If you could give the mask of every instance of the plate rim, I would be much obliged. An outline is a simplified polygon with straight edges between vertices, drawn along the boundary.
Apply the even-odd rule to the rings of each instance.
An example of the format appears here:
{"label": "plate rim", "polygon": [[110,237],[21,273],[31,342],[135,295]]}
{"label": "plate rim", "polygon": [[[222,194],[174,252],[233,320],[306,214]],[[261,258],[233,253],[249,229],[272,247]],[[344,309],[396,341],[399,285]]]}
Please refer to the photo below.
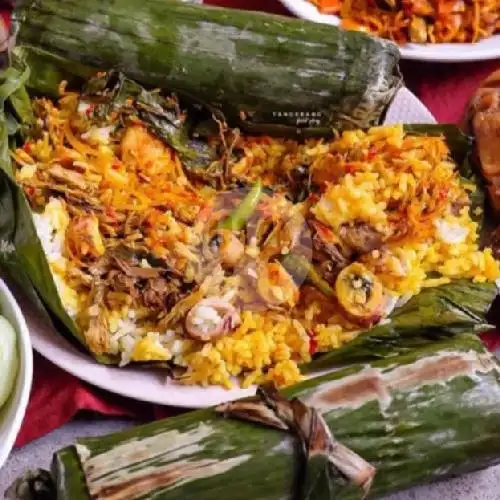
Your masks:
{"label": "plate rim", "polygon": [[[500,58],[500,34],[492,36],[493,40],[498,39],[498,49],[494,48],[480,48],[476,50],[479,45],[471,44],[426,44],[422,46],[409,43],[399,47],[400,52],[402,59],[429,62],[454,63],[486,61]],[[338,26],[340,19],[335,15],[321,14],[314,5],[307,0],[279,0],[287,9],[301,19]],[[465,51],[462,49],[474,47],[473,50]],[[447,47],[448,51],[442,52]]]}
{"label": "plate rim", "polygon": [[[45,321],[16,285],[9,280],[9,285],[24,312],[30,330],[33,348],[44,357],[72,375],[94,386],[125,397],[144,402],[187,409],[211,407],[218,404],[255,394],[255,387],[244,389],[237,388],[228,390],[217,386],[202,387],[196,386],[182,386],[165,380],[166,376],[153,369],[146,370],[132,367],[121,368],[99,364],[90,356],[79,350]],[[398,92],[387,110],[385,124],[392,124],[400,122],[413,123],[436,123],[435,119],[422,102],[404,86]]]}

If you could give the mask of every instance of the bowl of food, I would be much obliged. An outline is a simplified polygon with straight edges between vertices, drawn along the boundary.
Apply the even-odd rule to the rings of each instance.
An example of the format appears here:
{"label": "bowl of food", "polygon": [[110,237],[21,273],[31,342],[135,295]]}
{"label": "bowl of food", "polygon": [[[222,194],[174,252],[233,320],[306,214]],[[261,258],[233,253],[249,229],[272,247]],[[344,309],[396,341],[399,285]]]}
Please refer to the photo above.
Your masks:
{"label": "bowl of food", "polygon": [[0,468],[5,463],[13,446],[21,425],[27,407],[32,381],[33,364],[32,351],[28,327],[21,311],[14,297],[4,281],[0,279]]}
{"label": "bowl of food", "polygon": [[290,11],[299,17],[313,21],[338,26],[348,30],[362,31],[384,38],[392,40],[399,45],[403,57],[409,59],[447,62],[473,61],[500,57],[499,6],[495,0],[461,0],[455,1],[441,0],[403,1],[385,0],[280,0]]}

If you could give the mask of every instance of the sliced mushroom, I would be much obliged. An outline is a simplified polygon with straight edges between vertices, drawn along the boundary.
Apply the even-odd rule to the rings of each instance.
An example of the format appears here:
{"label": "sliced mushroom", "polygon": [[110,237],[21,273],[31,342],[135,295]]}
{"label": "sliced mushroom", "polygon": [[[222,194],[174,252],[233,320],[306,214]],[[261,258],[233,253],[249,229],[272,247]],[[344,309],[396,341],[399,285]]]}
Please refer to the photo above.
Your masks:
{"label": "sliced mushroom", "polygon": [[318,262],[320,267],[323,267],[328,276],[324,276],[329,282],[331,277],[335,278],[340,270],[349,264],[352,252],[331,229],[317,221],[310,221],[310,226],[313,231],[312,243],[313,247],[313,259]]}
{"label": "sliced mushroom", "polygon": [[370,325],[376,323],[380,318],[384,308],[385,302],[383,291],[383,286],[376,276],[367,269],[363,264],[358,263],[354,263],[342,270],[337,279],[335,287],[338,302],[351,319],[359,324],[366,325]]}
{"label": "sliced mushroom", "polygon": [[186,330],[191,338],[204,342],[208,342],[216,340],[234,330],[241,322],[240,316],[237,309],[225,299],[215,297],[203,299],[192,308],[187,315],[185,323]]}
{"label": "sliced mushroom", "polygon": [[54,164],[48,171],[49,175],[57,182],[63,183],[71,188],[79,189],[85,191],[89,187],[83,175],[75,171],[65,168],[58,164]]}
{"label": "sliced mushroom", "polygon": [[146,284],[142,292],[142,301],[147,308],[158,309],[166,308],[169,309],[179,300],[180,296],[178,287],[173,280],[168,280],[162,277],[159,278],[149,279]]}
{"label": "sliced mushroom", "polygon": [[159,278],[164,270],[160,268],[146,267],[141,267],[134,264],[114,254],[112,257],[118,268],[126,275],[134,278],[141,279],[152,279]]}

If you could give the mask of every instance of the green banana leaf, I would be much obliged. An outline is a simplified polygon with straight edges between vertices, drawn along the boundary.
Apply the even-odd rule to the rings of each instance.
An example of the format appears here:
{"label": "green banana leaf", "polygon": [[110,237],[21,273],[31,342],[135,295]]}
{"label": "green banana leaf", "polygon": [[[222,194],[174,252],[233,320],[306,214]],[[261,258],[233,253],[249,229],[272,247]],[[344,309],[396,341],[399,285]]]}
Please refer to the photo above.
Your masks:
{"label": "green banana leaf", "polygon": [[[362,363],[319,377],[313,378],[281,392],[288,399],[298,397],[302,402],[320,412],[335,439],[375,467],[376,473],[368,497],[372,499],[425,482],[438,480],[496,464],[500,459],[500,365],[484,347],[474,333],[462,333],[451,339],[443,339],[389,359]],[[273,500],[299,498],[299,485],[305,471],[313,474],[308,483],[316,486],[312,498],[331,498],[328,486],[313,482],[322,478],[322,472],[303,466],[300,441],[290,433],[251,423],[220,416],[227,413],[228,405],[221,408],[193,412],[110,435],[76,440],[76,444],[55,452],[52,470],[58,500],[88,500],[92,498],[136,498],[217,500],[221,498]],[[337,490],[335,500],[355,500],[360,498],[359,489],[344,487]],[[229,405],[232,409],[245,407],[246,399]],[[28,476],[17,481],[16,490],[29,481]],[[14,496],[8,499],[26,500],[21,496]],[[329,486],[339,486],[335,479]]]}
{"label": "green banana leaf", "polygon": [[[0,95],[3,99],[3,113],[10,118],[2,121],[0,153],[0,203],[3,209],[0,215],[0,264],[3,270],[10,275],[45,313],[49,312],[59,324],[61,332],[81,347],[86,348],[82,335],[73,321],[64,310],[34,226],[29,205],[22,191],[13,178],[8,149],[16,139],[20,144],[34,122],[27,90],[34,96],[47,91],[50,96],[56,93],[61,80],[72,82],[90,93],[106,88],[111,93],[113,106],[124,102],[124,94],[140,94],[145,105],[145,120],[157,134],[160,127],[163,131],[161,138],[191,158],[201,158],[200,165],[206,157],[207,151],[193,146],[193,142],[169,109],[165,111],[158,95],[149,93],[137,84],[118,75],[92,80],[91,84],[86,83],[89,73],[79,65],[74,68],[70,63],[40,50],[18,47],[12,55],[12,65],[0,75]],[[496,286],[489,284],[473,284],[462,280],[451,284],[424,291],[399,310],[395,311],[389,324],[378,326],[357,338],[355,342],[325,357],[327,365],[335,359],[355,360],[366,356],[381,357],[390,356],[391,347],[401,342],[410,348],[443,336],[453,335],[465,328],[473,328],[478,332],[489,328],[485,316],[496,294]],[[469,139],[452,126],[409,126],[408,131],[416,134],[425,133],[445,136],[456,161],[463,165],[470,145]],[[96,358],[99,362],[115,364],[119,362],[118,357],[103,355]],[[477,180],[469,169],[461,173],[469,182]],[[324,364],[319,360],[303,370],[321,368]]]}
{"label": "green banana leaf", "polygon": [[[30,68],[22,61],[13,59],[11,66],[0,73],[0,166],[1,170],[0,181],[0,266],[3,272],[17,283],[44,316],[53,315],[80,345],[84,345],[84,339],[73,320],[68,315],[62,304],[39,238],[38,238],[27,199],[13,177],[13,167],[9,152],[15,138],[8,133],[7,118],[18,120],[19,126],[14,130],[17,132],[33,124],[33,115],[30,98],[24,86],[25,82],[30,78]],[[100,361],[110,361],[104,357]]]}
{"label": "green banana leaf", "polygon": [[341,347],[319,357],[303,367],[302,371],[307,373],[369,360],[389,358],[412,350],[440,338],[452,337],[467,328],[479,334],[492,328],[486,321],[486,315],[498,292],[495,284],[478,284],[465,280],[459,280],[448,284],[423,290],[402,306],[394,310],[388,322],[378,325]]}
{"label": "green banana leaf", "polygon": [[[59,298],[49,267],[38,238],[33,237],[34,227],[31,214],[25,209],[27,201],[13,177],[12,165],[9,152],[15,134],[20,133],[24,125],[29,127],[34,121],[30,99],[24,86],[30,74],[29,68],[21,63],[14,63],[0,74],[0,161],[3,174],[0,178],[0,190],[2,194],[0,201],[1,212],[0,217],[0,265],[3,271],[16,281],[42,313],[46,313],[37,293],[39,289],[43,300],[53,312],[76,337],[81,339],[79,332],[65,311]],[[14,122],[19,125],[11,129],[10,134],[8,124]]]}
{"label": "green banana leaf", "polygon": [[[113,111],[117,112],[126,109],[127,98],[134,98],[138,111],[138,116],[155,135],[176,150],[185,166],[190,169],[205,168],[209,167],[218,157],[216,148],[208,145],[207,141],[189,137],[189,132],[193,125],[194,118],[201,116],[198,120],[204,120],[211,117],[211,113],[200,105],[196,107],[183,102],[179,103],[179,99],[172,95],[170,101],[158,93],[146,91],[143,87],[126,77],[122,73],[110,72],[103,75],[99,74],[91,78],[83,87],[82,98],[91,97],[106,94],[105,102],[97,105],[93,112],[94,117],[107,117]],[[185,108],[189,121],[179,114],[179,107]]]}

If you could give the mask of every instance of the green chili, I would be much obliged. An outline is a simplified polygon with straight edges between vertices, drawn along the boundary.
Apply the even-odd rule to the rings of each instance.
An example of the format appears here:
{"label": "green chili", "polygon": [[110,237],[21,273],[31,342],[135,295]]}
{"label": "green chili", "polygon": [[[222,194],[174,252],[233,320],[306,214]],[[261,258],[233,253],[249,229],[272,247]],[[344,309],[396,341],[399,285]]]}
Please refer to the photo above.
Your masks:
{"label": "green chili", "polygon": [[247,194],[229,216],[217,224],[219,229],[228,229],[234,231],[238,231],[244,228],[247,222],[255,211],[262,194],[262,185],[259,179],[253,186]]}
{"label": "green chili", "polygon": [[312,263],[307,260],[304,256],[296,254],[288,253],[281,261],[281,263],[286,270],[293,276],[296,281],[302,282],[306,280],[308,281],[327,297],[334,297],[335,293],[333,289],[326,280],[322,278]]}

